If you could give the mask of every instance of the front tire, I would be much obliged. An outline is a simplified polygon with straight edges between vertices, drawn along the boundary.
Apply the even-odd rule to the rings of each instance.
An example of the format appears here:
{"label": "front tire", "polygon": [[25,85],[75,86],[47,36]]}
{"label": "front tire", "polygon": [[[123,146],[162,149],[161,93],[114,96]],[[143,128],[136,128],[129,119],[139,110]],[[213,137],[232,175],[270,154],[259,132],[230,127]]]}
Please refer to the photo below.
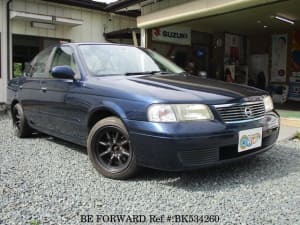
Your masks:
{"label": "front tire", "polygon": [[20,138],[30,137],[31,136],[33,131],[31,127],[28,124],[24,114],[22,106],[18,103],[14,105],[12,109],[12,114],[13,126],[15,135],[19,137]]}
{"label": "front tire", "polygon": [[135,155],[133,150],[131,146],[129,135],[124,125],[120,119],[116,117],[108,117],[101,120],[94,125],[90,132],[88,137],[87,144],[88,154],[90,159],[97,171],[106,177],[114,179],[126,179],[132,177],[137,171],[137,167]]}

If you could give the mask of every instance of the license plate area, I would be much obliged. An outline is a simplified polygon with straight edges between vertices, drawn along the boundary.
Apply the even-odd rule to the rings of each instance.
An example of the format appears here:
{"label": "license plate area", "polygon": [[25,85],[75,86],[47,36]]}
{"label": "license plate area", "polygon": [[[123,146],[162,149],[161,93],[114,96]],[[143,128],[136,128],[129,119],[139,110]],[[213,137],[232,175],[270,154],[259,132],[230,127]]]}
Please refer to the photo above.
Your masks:
{"label": "license plate area", "polygon": [[257,148],[262,146],[262,128],[253,128],[255,129],[251,129],[240,131],[239,133],[239,137],[238,152],[242,152]]}

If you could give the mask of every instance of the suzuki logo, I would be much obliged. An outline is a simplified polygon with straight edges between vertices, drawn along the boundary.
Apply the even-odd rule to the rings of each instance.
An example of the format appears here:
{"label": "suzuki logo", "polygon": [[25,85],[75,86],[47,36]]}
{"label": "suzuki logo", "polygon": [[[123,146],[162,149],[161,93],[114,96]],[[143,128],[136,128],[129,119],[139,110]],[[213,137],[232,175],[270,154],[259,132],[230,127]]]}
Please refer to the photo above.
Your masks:
{"label": "suzuki logo", "polygon": [[247,117],[252,117],[253,112],[252,112],[251,108],[247,107],[246,106],[244,112]]}
{"label": "suzuki logo", "polygon": [[160,36],[161,34],[161,32],[159,28],[156,29],[155,28],[153,32],[155,36]]}

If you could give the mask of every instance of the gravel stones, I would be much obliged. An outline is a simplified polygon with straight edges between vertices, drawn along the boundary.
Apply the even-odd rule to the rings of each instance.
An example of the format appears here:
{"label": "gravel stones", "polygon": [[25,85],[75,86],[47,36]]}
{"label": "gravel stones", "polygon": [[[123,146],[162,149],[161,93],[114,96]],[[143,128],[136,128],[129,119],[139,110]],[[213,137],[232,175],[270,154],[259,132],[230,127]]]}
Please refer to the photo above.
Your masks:
{"label": "gravel stones", "polygon": [[45,135],[37,135],[33,138],[19,139],[13,135],[11,121],[5,116],[0,116],[0,224],[28,224],[36,222],[43,224],[80,224],[80,215],[85,214],[97,215],[102,214],[123,214],[127,215],[138,214],[170,215],[183,214],[196,215],[211,214],[220,216],[220,224],[300,224],[300,141],[286,141],[278,143],[273,149],[256,157],[231,164],[194,171],[173,173],[144,169],[136,178],[126,181],[116,181],[105,178],[98,174],[88,159],[86,149]]}

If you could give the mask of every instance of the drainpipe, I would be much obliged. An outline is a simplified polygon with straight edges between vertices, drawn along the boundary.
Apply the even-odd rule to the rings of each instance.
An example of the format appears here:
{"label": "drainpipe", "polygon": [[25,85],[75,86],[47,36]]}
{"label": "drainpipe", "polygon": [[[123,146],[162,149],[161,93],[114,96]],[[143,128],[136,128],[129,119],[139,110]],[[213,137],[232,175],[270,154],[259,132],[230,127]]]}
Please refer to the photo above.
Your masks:
{"label": "drainpipe", "polygon": [[7,24],[7,79],[9,82],[10,78],[10,70],[11,72],[10,63],[10,57],[11,55],[10,48],[11,50],[10,45],[10,5],[12,1],[13,0],[8,0],[6,7],[7,21],[6,20]]}
{"label": "drainpipe", "polygon": [[141,41],[140,39],[141,42],[141,47],[145,48],[148,47],[147,44],[147,33],[145,28],[141,28],[141,32],[140,30],[141,36],[140,35]]}
{"label": "drainpipe", "polygon": [[132,31],[132,33],[133,43],[135,47],[139,47],[138,46],[137,36],[135,31]]}

